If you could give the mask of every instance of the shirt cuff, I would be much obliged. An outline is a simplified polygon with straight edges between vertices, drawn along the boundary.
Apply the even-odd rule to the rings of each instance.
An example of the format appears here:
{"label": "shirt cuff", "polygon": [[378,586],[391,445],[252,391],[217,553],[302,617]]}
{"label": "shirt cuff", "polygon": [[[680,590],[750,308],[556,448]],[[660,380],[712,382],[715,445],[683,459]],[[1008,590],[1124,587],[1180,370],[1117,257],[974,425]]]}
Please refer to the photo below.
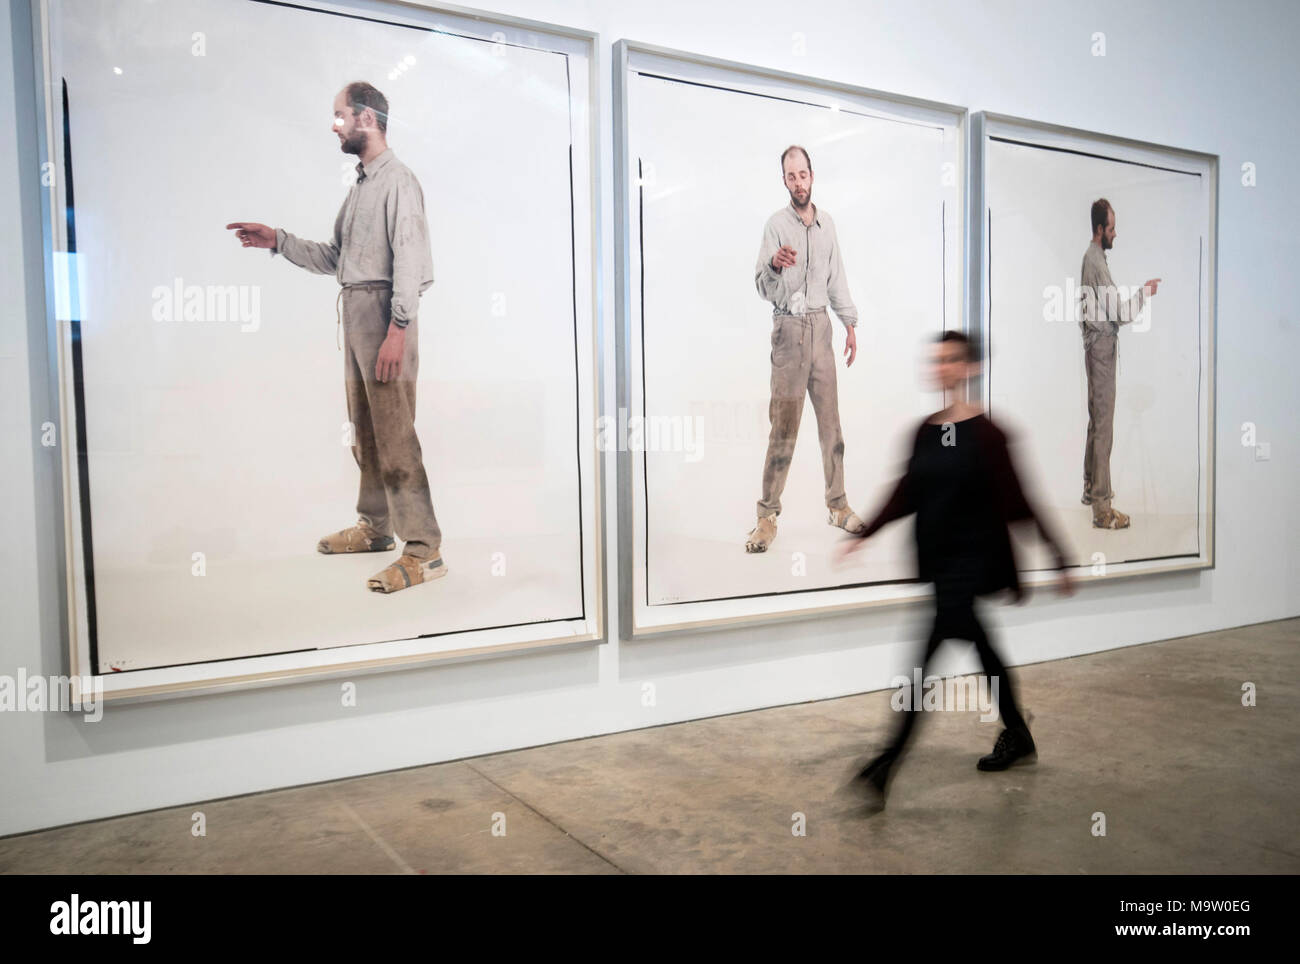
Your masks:
{"label": "shirt cuff", "polygon": [[269,253],[273,257],[282,251],[284,246],[284,238],[285,234],[284,230],[280,228],[275,228],[275,237],[276,241],[275,246]]}

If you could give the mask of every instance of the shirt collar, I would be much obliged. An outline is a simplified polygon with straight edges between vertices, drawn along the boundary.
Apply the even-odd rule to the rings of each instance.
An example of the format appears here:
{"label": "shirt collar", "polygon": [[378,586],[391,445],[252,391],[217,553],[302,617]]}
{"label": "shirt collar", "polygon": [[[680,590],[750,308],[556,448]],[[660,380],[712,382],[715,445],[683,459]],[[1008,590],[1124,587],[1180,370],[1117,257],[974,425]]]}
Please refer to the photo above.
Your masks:
{"label": "shirt collar", "polygon": [[358,183],[377,174],[394,156],[391,148],[386,148],[382,153],[372,160],[368,166],[363,163],[359,162],[356,167]]}
{"label": "shirt collar", "polygon": [[[803,219],[795,208],[792,200],[787,206],[787,210],[798,224],[803,225]],[[812,223],[820,227],[820,213],[815,203],[813,203],[814,218]]]}

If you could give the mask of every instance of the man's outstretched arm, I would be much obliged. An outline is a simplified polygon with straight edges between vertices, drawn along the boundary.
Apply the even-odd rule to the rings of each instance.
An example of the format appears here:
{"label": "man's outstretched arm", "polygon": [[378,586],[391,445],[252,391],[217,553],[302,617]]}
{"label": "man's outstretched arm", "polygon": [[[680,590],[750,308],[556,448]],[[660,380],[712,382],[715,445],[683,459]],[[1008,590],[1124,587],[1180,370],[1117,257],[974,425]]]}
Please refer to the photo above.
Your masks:
{"label": "man's outstretched arm", "polygon": [[1135,321],[1142,310],[1148,298],[1156,293],[1160,279],[1150,279],[1129,298],[1121,300],[1119,296],[1119,290],[1112,280],[1108,267],[1102,266],[1101,283],[1106,298],[1099,308],[1105,311],[1107,318],[1119,325],[1129,324]]}
{"label": "man's outstretched arm", "polygon": [[272,254],[281,253],[289,261],[313,273],[332,274],[337,270],[340,244],[339,225],[336,221],[335,238],[329,242],[317,242],[301,239],[284,230],[253,222],[235,222],[227,225],[227,229],[236,231],[236,236],[243,246],[270,249]]}
{"label": "man's outstretched arm", "polygon": [[1025,493],[1010,450],[1010,442],[1006,433],[992,426],[986,437],[981,440],[985,455],[988,459],[995,496],[998,500],[1000,513],[1007,524],[1024,521],[1031,521],[1052,555],[1057,570],[1066,568],[1065,547],[1063,542],[1042,514],[1035,509]]}

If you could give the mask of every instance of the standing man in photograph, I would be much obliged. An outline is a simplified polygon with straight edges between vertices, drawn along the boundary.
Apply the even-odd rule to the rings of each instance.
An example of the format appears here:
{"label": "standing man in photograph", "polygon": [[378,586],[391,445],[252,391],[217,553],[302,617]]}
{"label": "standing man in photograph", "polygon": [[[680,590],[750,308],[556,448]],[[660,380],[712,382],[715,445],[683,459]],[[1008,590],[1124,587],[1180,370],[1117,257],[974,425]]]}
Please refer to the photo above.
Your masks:
{"label": "standing man in photograph", "polygon": [[341,288],[338,301],[343,339],[346,399],[353,435],[353,453],[360,471],[357,524],[321,538],[316,549],[323,554],[388,551],[395,547],[394,532],[406,542],[400,558],[368,580],[369,589],[386,594],[442,577],[447,571],[440,554],[441,535],[432,505],[421,448],[414,425],[418,363],[418,311],[420,295],[432,284],[432,260],[421,185],[387,145],[388,101],[381,92],[367,82],[352,82],[334,97],[332,129],[344,153],[358,155],[357,176],[337,216],[331,242],[305,241],[282,229],[245,221],[228,224],[245,247],[267,248],[312,273],[334,274]]}
{"label": "standing man in photograph", "polygon": [[1102,197],[1091,205],[1092,239],[1083,257],[1080,282],[1081,320],[1088,391],[1088,421],[1083,470],[1084,478],[1083,503],[1092,506],[1094,527],[1106,529],[1127,528],[1131,522],[1129,516],[1113,508],[1110,467],[1116,387],[1117,345],[1119,326],[1133,321],[1144,307],[1147,298],[1156,294],[1161,279],[1151,279],[1130,299],[1121,300],[1110,274],[1105,252],[1111,249],[1116,238],[1115,213],[1109,202]]}
{"label": "standing man in photograph", "polygon": [[844,488],[843,465],[844,447],[839,418],[836,367],[828,305],[846,328],[846,368],[855,361],[857,312],[850,296],[833,220],[812,202],[813,172],[807,150],[794,144],[781,153],[781,167],[791,203],[767,219],[754,278],[759,295],[773,304],[771,368],[770,433],[762,479],[762,494],[757,506],[757,524],[746,539],[747,552],[765,552],[776,536],[776,522],[802,416],[805,395],[810,395],[817,421],[825,481],[825,500],[831,525],[859,534],[864,524],[848,506]]}

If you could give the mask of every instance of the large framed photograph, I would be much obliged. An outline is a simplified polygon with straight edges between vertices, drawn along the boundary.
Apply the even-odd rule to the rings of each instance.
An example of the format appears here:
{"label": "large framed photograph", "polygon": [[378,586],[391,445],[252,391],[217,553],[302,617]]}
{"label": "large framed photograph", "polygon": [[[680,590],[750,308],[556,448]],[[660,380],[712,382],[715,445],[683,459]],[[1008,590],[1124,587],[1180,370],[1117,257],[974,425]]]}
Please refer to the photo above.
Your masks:
{"label": "large framed photograph", "polygon": [[626,636],[803,617],[916,597],[909,534],[897,526],[872,542],[858,563],[843,569],[833,562],[834,547],[895,480],[909,429],[933,407],[916,377],[926,342],[946,328],[964,328],[965,109],[626,41],[617,43],[614,57],[619,291],[617,416],[606,414],[601,441],[620,450],[620,626]]}
{"label": "large framed photograph", "polygon": [[[1035,472],[1038,501],[1074,552],[1073,561],[1086,579],[1212,567],[1214,542],[1215,302],[1218,157],[992,114],[976,114],[974,124],[972,219],[979,224],[980,314],[989,352],[983,394],[991,415],[1018,430],[1026,462]],[[1047,567],[1042,548],[1025,546],[1025,565],[1032,570]]]}
{"label": "large framed photograph", "polygon": [[61,415],[70,672],[102,681],[106,697],[147,697],[604,639],[600,467],[591,428],[597,417],[596,35],[486,14],[385,3],[239,0],[35,0],[39,82],[45,93],[43,151],[52,379]]}

